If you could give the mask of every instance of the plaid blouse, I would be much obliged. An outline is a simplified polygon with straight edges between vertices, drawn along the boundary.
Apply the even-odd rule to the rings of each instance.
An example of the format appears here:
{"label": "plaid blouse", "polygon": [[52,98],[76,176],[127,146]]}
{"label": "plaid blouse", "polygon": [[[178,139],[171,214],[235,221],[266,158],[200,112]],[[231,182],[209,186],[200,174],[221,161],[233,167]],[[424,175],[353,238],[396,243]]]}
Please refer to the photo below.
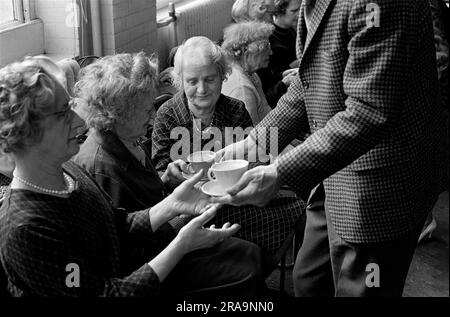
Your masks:
{"label": "plaid blouse", "polygon": [[[82,169],[72,162],[68,162],[63,165],[64,171],[73,177],[77,182],[76,188],[67,199],[20,189],[11,189],[7,192],[0,211],[0,258],[8,279],[8,290],[15,296],[146,296],[158,294],[160,287],[159,279],[150,266],[146,263],[130,274],[123,273],[124,261],[122,252],[125,241],[138,245],[142,242],[151,238],[152,234],[148,210],[144,210],[129,214],[112,208],[110,202],[99,188]],[[79,283],[74,283],[76,274],[79,273]]]}
{"label": "plaid blouse", "polygon": [[[213,139],[214,135],[208,137],[205,131],[202,132],[201,149],[195,149],[193,121],[193,116],[189,110],[186,96],[183,92],[179,92],[171,99],[162,105],[158,110],[154,125],[152,137],[152,161],[157,171],[161,172],[165,171],[169,163],[178,159],[186,159],[186,156],[194,151],[207,150],[214,150],[211,148],[204,148]],[[224,147],[226,143],[235,143],[231,141],[227,141],[227,131],[231,131],[227,127],[233,128],[240,127],[244,130],[252,125],[252,121],[242,101],[223,95],[221,95],[217,102],[211,127],[218,127],[222,135],[220,148]],[[176,139],[171,138],[171,133],[176,128],[186,128],[189,133],[189,139],[181,139],[178,135]],[[178,141],[181,149],[188,148],[190,153],[180,153],[176,153],[177,157],[170,158],[171,149]]]}

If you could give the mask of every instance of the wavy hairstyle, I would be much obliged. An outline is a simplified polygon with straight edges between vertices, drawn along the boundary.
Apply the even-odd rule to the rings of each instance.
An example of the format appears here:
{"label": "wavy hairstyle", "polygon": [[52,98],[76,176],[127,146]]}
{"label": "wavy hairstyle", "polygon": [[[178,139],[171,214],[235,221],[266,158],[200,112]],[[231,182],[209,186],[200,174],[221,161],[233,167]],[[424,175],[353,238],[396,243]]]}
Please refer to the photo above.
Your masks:
{"label": "wavy hairstyle", "polygon": [[74,91],[76,97],[82,100],[81,105],[87,126],[100,130],[113,130],[117,122],[122,119],[127,118],[135,111],[135,104],[138,99],[155,91],[155,86],[158,72],[156,58],[153,56],[148,58],[143,51],[135,54],[125,53],[113,55],[102,58],[82,69],[80,73],[80,80],[76,83]]}
{"label": "wavy hairstyle", "polygon": [[32,145],[38,143],[42,138],[44,128],[41,124],[40,120],[53,111],[55,100],[55,96],[56,82],[61,71],[57,65],[49,58],[42,56],[36,57],[26,57],[23,61],[13,63],[5,67],[0,70],[0,148],[4,153],[13,152],[17,153],[25,149],[25,145]]}
{"label": "wavy hairstyle", "polygon": [[[256,6],[256,5],[265,7],[268,14],[272,15],[273,5],[267,6],[264,0],[236,0],[233,5],[231,11],[231,15],[233,20],[237,23],[248,21],[257,20],[255,17],[251,17],[250,14],[252,7]],[[263,16],[268,18],[270,17],[265,15]],[[265,22],[270,22],[269,20]]]}
{"label": "wavy hairstyle", "polygon": [[228,53],[230,57],[239,63],[246,69],[247,60],[254,58],[259,53],[270,45],[269,38],[275,27],[271,24],[269,24],[264,22],[250,21],[248,22],[242,22],[229,25],[224,30],[224,39],[222,46]]}
{"label": "wavy hairstyle", "polygon": [[231,11],[231,15],[234,21],[238,23],[241,22],[245,21],[249,21],[251,20],[249,16],[249,10],[250,2],[253,0],[236,0],[233,5]]}
{"label": "wavy hairstyle", "polygon": [[173,85],[180,91],[182,88],[183,73],[182,66],[183,59],[187,52],[194,51],[198,52],[198,56],[205,57],[214,65],[217,67],[218,72],[223,82],[231,72],[231,68],[227,53],[219,46],[206,37],[202,36],[198,36],[187,39],[182,45],[178,47],[174,60],[174,68],[172,73],[173,81]]}

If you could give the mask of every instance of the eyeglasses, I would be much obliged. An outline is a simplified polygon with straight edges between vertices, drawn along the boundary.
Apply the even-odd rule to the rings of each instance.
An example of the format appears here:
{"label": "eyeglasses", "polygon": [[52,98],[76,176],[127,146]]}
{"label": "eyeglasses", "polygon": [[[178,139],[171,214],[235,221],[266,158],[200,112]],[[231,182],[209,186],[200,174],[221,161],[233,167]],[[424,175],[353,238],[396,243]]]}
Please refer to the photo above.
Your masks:
{"label": "eyeglasses", "polygon": [[64,106],[64,110],[58,111],[48,114],[44,115],[43,119],[44,118],[52,116],[65,117],[66,117],[68,113],[72,110],[72,99],[70,99]]}

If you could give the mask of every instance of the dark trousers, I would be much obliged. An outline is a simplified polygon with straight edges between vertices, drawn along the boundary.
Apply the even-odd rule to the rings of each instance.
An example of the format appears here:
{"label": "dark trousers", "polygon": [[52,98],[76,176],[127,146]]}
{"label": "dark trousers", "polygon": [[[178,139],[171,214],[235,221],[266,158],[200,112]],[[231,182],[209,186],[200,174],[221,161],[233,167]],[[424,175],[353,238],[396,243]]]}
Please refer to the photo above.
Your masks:
{"label": "dark trousers", "polygon": [[179,296],[202,297],[208,296],[215,297],[229,296],[236,297],[255,296],[263,294],[265,287],[263,272],[263,254],[261,249],[253,243],[232,237],[219,244],[212,248],[197,250],[186,255],[177,265],[162,284],[162,296]]}
{"label": "dark trousers", "polygon": [[298,253],[293,273],[295,295],[311,297],[346,296],[377,296],[398,297],[402,296],[404,285],[420,232],[422,228],[422,222],[415,229],[399,239],[378,243],[359,244],[346,242],[336,234],[331,223],[330,218],[325,209],[325,193],[322,183],[311,194],[306,211],[307,218],[303,243]]}

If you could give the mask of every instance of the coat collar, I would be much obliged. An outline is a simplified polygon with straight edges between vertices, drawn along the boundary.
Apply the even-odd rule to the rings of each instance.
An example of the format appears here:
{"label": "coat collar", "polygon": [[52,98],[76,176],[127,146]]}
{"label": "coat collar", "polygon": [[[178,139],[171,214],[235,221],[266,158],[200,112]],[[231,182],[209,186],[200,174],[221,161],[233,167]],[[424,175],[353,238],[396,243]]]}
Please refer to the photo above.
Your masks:
{"label": "coat collar", "polygon": [[312,14],[311,21],[311,28],[309,32],[307,31],[306,24],[304,16],[304,0],[301,6],[298,27],[298,41],[297,45],[302,57],[307,50],[317,31],[329,6],[335,0],[317,0]]}
{"label": "coat collar", "polygon": [[[172,106],[174,110],[178,117],[179,122],[177,123],[183,126],[191,126],[193,118],[188,106],[187,98],[184,92],[178,92],[173,98],[173,102]],[[219,127],[227,121],[224,120],[228,117],[227,113],[229,100],[228,102],[226,95],[221,94],[215,106],[215,112],[213,126]]]}
{"label": "coat collar", "polygon": [[[108,131],[100,131],[93,129],[91,136],[92,136],[94,142],[100,145],[104,150],[117,158],[123,168],[126,170],[130,164],[131,164],[137,167],[142,167],[142,165],[130,151],[126,147],[120,140],[114,132]],[[146,156],[146,162],[148,157]]]}

